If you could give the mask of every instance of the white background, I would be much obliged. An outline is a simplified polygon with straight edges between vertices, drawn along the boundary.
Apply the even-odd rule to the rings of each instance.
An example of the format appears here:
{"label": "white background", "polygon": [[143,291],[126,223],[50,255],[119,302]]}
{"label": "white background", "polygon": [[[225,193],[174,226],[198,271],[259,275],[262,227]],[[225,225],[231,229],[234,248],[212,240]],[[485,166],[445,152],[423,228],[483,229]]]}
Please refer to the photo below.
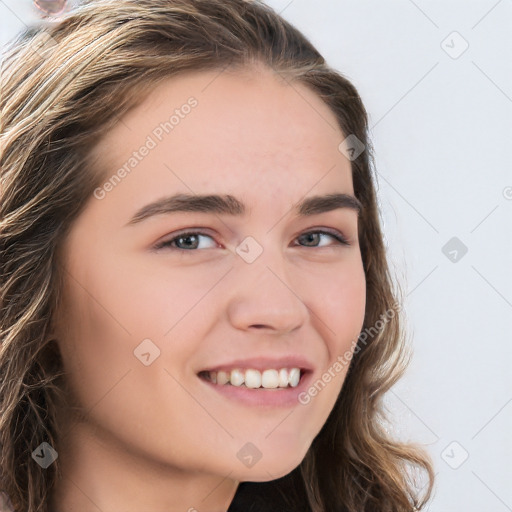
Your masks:
{"label": "white background", "polygon": [[[512,348],[512,167],[509,153],[512,142],[512,2],[508,0],[450,1],[400,0],[268,0],[273,7],[306,34],[332,66],[349,78],[358,89],[368,110],[378,175],[378,193],[386,240],[393,269],[407,293],[405,308],[414,356],[407,373],[386,398],[397,438],[422,442],[434,460],[437,477],[434,497],[428,510],[435,512],[512,512]],[[30,0],[0,0],[0,46],[33,17]],[[441,250],[454,237],[468,248],[465,255],[457,247],[457,262],[451,261]]]}

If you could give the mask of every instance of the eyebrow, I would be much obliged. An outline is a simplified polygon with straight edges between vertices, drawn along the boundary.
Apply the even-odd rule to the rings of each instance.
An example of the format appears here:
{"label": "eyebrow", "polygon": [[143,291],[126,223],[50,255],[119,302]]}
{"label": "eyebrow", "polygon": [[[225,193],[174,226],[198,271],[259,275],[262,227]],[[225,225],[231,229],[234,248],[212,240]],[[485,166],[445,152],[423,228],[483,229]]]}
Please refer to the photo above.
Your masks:
{"label": "eyebrow", "polygon": [[[135,214],[126,225],[135,225],[153,216],[181,212],[195,212],[221,214],[233,216],[243,216],[246,212],[246,208],[243,202],[231,195],[199,195],[178,194],[163,198],[146,205],[139,210]],[[306,198],[295,205],[294,211],[299,216],[309,216],[331,211],[337,209],[344,208],[353,210],[360,214],[363,208],[362,203],[353,195],[341,193],[319,195]]]}

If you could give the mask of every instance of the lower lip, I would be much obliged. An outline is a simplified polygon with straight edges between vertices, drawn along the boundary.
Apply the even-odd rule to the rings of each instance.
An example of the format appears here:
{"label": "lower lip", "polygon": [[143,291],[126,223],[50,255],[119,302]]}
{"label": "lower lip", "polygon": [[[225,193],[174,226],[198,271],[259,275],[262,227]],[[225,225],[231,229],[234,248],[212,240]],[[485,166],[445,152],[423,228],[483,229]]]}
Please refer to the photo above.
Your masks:
{"label": "lower lip", "polygon": [[254,389],[243,386],[223,385],[219,385],[200,377],[199,379],[220,394],[243,405],[267,407],[291,407],[300,403],[298,395],[307,389],[313,373],[309,371],[302,375],[298,385],[294,387],[268,389],[260,388]]}

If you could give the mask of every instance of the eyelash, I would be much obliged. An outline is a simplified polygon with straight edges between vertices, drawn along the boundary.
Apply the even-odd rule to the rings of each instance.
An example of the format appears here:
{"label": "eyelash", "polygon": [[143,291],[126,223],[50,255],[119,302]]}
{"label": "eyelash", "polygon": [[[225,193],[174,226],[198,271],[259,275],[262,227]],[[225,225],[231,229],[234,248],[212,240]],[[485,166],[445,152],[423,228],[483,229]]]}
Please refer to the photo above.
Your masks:
{"label": "eyelash", "polygon": [[[169,240],[165,240],[157,244],[154,248],[156,250],[165,249],[186,252],[194,252],[202,249],[184,249],[172,247],[171,244],[178,240],[178,239],[193,235],[197,235],[206,236],[210,238],[214,238],[210,235],[200,231],[186,231],[178,234]],[[302,233],[299,237],[312,234],[323,234],[328,235],[338,241],[340,245],[349,246],[351,245],[345,237],[338,232],[333,232],[325,230],[313,230]],[[318,248],[322,248],[324,247],[306,246],[302,247]]]}

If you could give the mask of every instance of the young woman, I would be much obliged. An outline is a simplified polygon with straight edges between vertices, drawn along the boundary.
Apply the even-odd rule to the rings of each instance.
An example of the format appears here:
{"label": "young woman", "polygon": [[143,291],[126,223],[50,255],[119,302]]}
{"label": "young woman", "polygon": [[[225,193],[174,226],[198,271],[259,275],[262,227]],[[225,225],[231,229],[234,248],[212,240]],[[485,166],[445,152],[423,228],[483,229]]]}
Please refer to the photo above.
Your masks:
{"label": "young woman", "polygon": [[[1,87],[0,316],[0,409],[1,483],[6,507],[19,512],[125,512],[224,511],[407,512],[424,508],[434,483],[431,461],[419,448],[391,440],[383,420],[382,397],[403,371],[407,362],[398,291],[388,270],[376,199],[366,112],[354,85],[330,67],[302,34],[262,3],[240,0],[91,0],[56,22],[25,33],[4,58]],[[416,470],[428,477],[426,483],[415,480]]]}

